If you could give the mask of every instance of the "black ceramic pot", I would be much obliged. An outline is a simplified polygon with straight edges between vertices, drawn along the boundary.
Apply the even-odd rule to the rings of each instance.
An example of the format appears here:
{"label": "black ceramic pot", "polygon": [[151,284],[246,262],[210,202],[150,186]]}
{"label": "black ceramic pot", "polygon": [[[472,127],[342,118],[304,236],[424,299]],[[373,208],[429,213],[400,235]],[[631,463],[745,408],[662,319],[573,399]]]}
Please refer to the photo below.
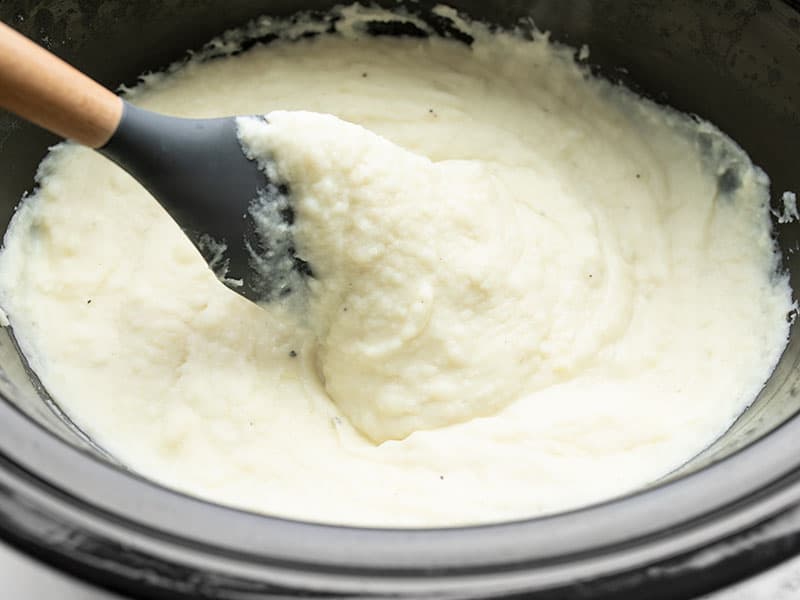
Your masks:
{"label": "black ceramic pot", "polygon": [[[592,507],[550,517],[478,527],[428,530],[385,530],[324,526],[255,515],[209,504],[159,487],[121,469],[67,420],[23,366],[6,331],[0,334],[0,535],[15,546],[62,569],[109,588],[143,598],[207,597],[212,598],[342,597],[459,598],[485,597],[678,599],[698,595],[767,568],[800,550],[800,381],[800,334],[795,327],[783,358],[757,401],[723,438],[681,470],[648,490]],[[775,202],[785,190],[800,191],[800,3],[772,0],[680,1],[632,0],[450,0],[451,4],[473,17],[508,26],[527,16],[560,41],[591,46],[591,60],[599,71],[659,101],[709,119],[734,138],[771,177]],[[0,17],[109,86],[134,82],[139,73],[167,65],[220,32],[261,14],[286,15],[301,9],[324,9],[334,2],[278,0],[2,0]],[[5,114],[0,115],[0,225],[5,227],[19,198],[31,187],[35,168],[54,138]],[[800,254],[795,254],[800,224],[775,225],[794,289],[800,289]],[[425,16],[432,3],[421,0],[410,7]]]}

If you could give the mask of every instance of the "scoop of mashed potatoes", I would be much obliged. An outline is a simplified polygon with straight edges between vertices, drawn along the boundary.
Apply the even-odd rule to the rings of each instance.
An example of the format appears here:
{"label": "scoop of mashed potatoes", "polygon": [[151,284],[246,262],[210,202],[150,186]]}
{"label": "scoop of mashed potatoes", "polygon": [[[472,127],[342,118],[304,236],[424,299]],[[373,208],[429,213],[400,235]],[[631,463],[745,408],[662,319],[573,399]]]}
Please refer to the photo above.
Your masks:
{"label": "scoop of mashed potatoes", "polygon": [[352,6],[321,20],[259,21],[247,33],[274,41],[231,56],[242,36],[231,32],[208,47],[215,60],[195,60],[148,78],[127,96],[143,108],[193,117],[268,115],[239,122],[243,144],[288,185],[295,218],[291,230],[296,253],[312,267],[303,290],[282,301],[255,307],[220,283],[176,225],[138,183],[92,151],[67,144],[56,147],[40,167],[38,191],[23,201],[6,236],[0,259],[0,303],[27,358],[52,396],[90,436],[131,469],[175,488],[236,507],[307,520],[375,526],[441,526],[482,523],[555,512],[615,496],[651,483],[684,463],[715,440],[755,398],[786,345],[791,294],[771,238],[768,179],[736,144],[713,126],[667,109],[590,75],[574,58],[574,50],[464,22],[447,8],[436,11],[474,41],[471,45],[439,37],[392,38],[367,36],[367,22],[400,20],[430,32],[425,21]]}
{"label": "scoop of mashed potatoes", "polygon": [[[319,373],[328,394],[355,426],[372,440],[402,439],[417,430],[437,428],[493,414],[520,396],[560,380],[568,380],[586,359],[623,334],[629,321],[631,280],[617,280],[613,304],[605,302],[608,266],[602,258],[603,241],[586,206],[566,192],[554,175],[476,159],[430,161],[362,128],[331,116],[305,112],[272,112],[266,121],[253,118],[240,120],[240,134],[251,155],[277,160],[279,178],[290,183],[296,219],[295,236],[299,256],[313,266],[315,276],[310,282],[310,320],[317,342]],[[603,333],[578,336],[602,311]],[[569,249],[573,236],[583,244]]]}

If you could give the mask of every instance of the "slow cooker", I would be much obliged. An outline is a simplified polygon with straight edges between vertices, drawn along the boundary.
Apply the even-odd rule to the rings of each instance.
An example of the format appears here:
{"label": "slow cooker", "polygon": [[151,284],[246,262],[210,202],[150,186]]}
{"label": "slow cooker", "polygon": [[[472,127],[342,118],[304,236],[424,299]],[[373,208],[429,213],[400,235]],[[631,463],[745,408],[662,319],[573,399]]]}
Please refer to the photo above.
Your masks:
{"label": "slow cooker", "polygon": [[[757,399],[724,436],[681,469],[642,491],[596,505],[547,517],[472,527],[402,530],[328,526],[252,514],[208,503],[161,487],[127,471],[83,433],[56,404],[21,358],[8,329],[0,331],[0,536],[19,549],[86,580],[130,596],[145,598],[283,598],[298,597],[676,599],[694,597],[773,566],[800,550],[800,334],[793,326],[790,342],[778,366]],[[459,12],[504,27],[529,26],[531,20],[558,41],[591,47],[591,69],[655,100],[710,120],[736,140],[771,177],[776,214],[784,191],[800,191],[800,2],[771,0],[672,1],[638,0],[447,0]],[[285,16],[300,10],[324,11],[335,3],[328,0],[135,0],[6,0],[0,4],[0,18],[110,87],[135,82],[138,74],[166,66],[218,34],[262,14]],[[5,228],[19,199],[32,187],[36,166],[56,138],[5,113],[0,116],[0,220]],[[794,289],[800,288],[800,223],[777,223],[774,230]],[[406,8],[441,29],[429,0],[409,2]],[[403,35],[403,28],[381,34]]]}

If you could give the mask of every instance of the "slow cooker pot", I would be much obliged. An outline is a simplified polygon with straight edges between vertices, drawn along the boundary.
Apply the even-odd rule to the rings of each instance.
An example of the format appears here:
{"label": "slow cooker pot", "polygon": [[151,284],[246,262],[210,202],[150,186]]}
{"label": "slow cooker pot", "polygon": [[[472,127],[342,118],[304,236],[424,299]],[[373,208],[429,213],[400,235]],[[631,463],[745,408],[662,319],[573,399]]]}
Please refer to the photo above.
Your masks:
{"label": "slow cooker pot", "polygon": [[[682,598],[695,596],[767,568],[800,550],[800,332],[793,326],[789,346],[756,402],[721,439],[677,472],[641,492],[590,507],[548,517],[476,527],[418,530],[372,529],[318,525],[247,513],[207,503],[160,487],[127,471],[83,434],[56,405],[20,357],[7,329],[0,335],[0,536],[16,547],[73,574],[124,594],[146,598],[398,597],[405,598]],[[531,19],[561,42],[590,45],[592,68],[656,100],[709,119],[734,138],[771,177],[776,211],[783,191],[800,189],[800,2],[733,0],[715,2],[634,0],[448,0],[451,5],[473,17],[507,27]],[[335,2],[276,0],[51,0],[6,0],[0,4],[0,18],[110,86],[134,82],[140,73],[167,65],[224,30],[262,14],[287,15],[300,9],[325,10]],[[0,117],[0,221],[5,228],[20,197],[31,188],[36,167],[55,138],[4,113]],[[776,236],[795,290],[800,287],[800,223],[776,224]],[[435,3],[422,0],[407,5],[447,35],[447,27],[429,11]],[[402,28],[375,33],[402,35]]]}

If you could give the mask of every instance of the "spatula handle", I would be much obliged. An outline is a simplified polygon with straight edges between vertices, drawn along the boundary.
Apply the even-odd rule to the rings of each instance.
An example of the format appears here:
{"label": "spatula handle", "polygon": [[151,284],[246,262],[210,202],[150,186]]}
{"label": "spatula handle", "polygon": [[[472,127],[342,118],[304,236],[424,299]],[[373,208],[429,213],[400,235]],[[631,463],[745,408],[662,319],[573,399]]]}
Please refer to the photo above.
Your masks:
{"label": "spatula handle", "polygon": [[0,23],[0,106],[54,133],[93,148],[98,148],[104,145],[115,131],[122,115],[123,102],[120,98],[87,76],[3,23]]}

